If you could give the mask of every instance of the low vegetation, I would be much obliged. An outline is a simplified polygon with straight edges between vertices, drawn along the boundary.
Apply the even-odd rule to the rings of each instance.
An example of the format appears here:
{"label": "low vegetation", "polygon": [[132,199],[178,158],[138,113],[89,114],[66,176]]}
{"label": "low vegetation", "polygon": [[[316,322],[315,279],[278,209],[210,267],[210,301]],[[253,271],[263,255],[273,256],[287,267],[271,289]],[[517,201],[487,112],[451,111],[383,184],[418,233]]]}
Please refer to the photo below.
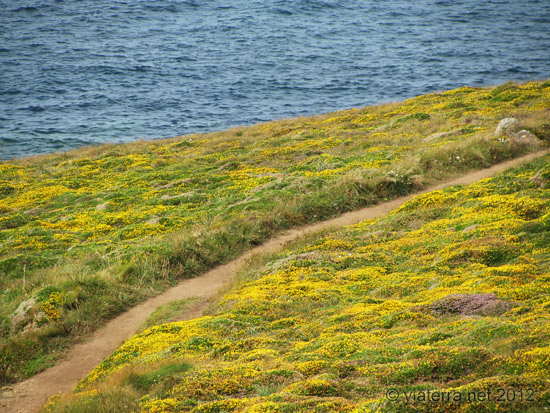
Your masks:
{"label": "low vegetation", "polygon": [[51,401],[47,410],[53,412],[139,411],[246,412],[388,412],[421,411],[444,412],[542,411],[550,402],[550,155],[529,164],[468,186],[458,186],[417,196],[386,217],[367,221],[300,243],[250,268],[237,286],[226,293],[208,317],[154,326],[128,341],[81,382],[73,395]]}
{"label": "low vegetation", "polygon": [[550,140],[550,82],[533,82],[521,85],[510,83],[494,88],[464,88],[421,96],[407,101],[340,112],[322,116],[280,121],[203,135],[192,135],[169,140],[94,147],[58,154],[0,163],[0,366],[0,384],[14,382],[46,368],[62,350],[124,310],[184,278],[191,277],[232,258],[283,229],[318,220],[407,193],[473,169],[479,169],[533,150],[532,146],[503,138],[493,138],[493,131],[501,118],[512,116],[542,140]]}
{"label": "low vegetation", "polygon": [[199,299],[194,298],[192,299],[187,299],[172,301],[159,307],[148,316],[144,323],[140,327],[138,332],[140,332],[156,325],[181,320],[182,315]]}

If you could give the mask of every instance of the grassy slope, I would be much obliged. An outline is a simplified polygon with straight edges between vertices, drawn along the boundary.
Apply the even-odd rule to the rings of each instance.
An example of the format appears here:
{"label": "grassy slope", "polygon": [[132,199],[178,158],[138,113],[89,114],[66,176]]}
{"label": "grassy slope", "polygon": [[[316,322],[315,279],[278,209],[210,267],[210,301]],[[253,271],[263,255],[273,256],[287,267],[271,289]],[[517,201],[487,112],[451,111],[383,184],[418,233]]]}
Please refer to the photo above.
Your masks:
{"label": "grassy slope", "polygon": [[[528,165],[466,187],[455,187],[418,196],[385,218],[367,221],[298,245],[250,270],[243,282],[223,297],[212,315],[190,321],[159,325],[134,337],[100,365],[80,384],[78,393],[50,407],[54,411],[182,411],[205,412],[238,411],[270,412],[399,411],[539,411],[550,403],[550,155]],[[443,390],[467,399],[472,392],[492,391],[491,401],[465,403],[405,401],[404,392],[421,392]],[[490,306],[469,310],[448,298],[461,293],[463,302],[480,297]],[[402,393],[398,401],[388,401],[386,391],[392,387]],[[514,390],[503,397],[500,389]]]}
{"label": "grassy slope", "polygon": [[[184,277],[193,276],[233,257],[281,229],[310,222],[405,193],[471,169],[480,168],[533,149],[490,138],[497,123],[504,116],[515,116],[542,138],[548,135],[547,111],[550,104],[550,82],[535,82],[523,85],[506,84],[496,88],[463,88],[444,93],[425,95],[405,102],[351,110],[323,116],[270,123],[218,133],[123,145],[108,145],[54,155],[0,163],[0,305],[0,384],[34,374],[49,364],[56,352],[130,306]],[[13,314],[20,303],[34,297],[36,302],[24,319],[14,325]]]}

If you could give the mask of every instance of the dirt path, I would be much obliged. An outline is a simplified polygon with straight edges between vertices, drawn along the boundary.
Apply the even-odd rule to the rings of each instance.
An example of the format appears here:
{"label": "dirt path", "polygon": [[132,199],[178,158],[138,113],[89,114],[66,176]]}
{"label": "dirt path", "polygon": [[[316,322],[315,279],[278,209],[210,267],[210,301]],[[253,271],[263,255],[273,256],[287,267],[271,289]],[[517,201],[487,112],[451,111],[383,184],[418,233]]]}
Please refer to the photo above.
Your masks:
{"label": "dirt path", "polygon": [[[219,266],[196,278],[184,280],[176,286],[136,306],[112,320],[85,342],[74,346],[63,360],[53,367],[25,381],[8,388],[0,396],[0,411],[9,413],[24,412],[36,412],[42,407],[50,396],[68,392],[98,364],[120,346],[124,340],[130,338],[145,320],[156,308],[171,301],[194,297],[199,297],[198,305],[193,305],[181,319],[189,319],[201,316],[208,304],[208,300],[235,275],[237,269],[254,255],[274,251],[280,248],[285,244],[306,234],[333,227],[340,227],[353,224],[363,220],[384,216],[417,194],[401,197],[381,204],[344,214],[336,218],[288,231],[265,243],[248,251],[237,259],[227,264]],[[544,150],[479,171],[473,172],[458,178],[426,189],[422,193],[460,184],[471,184],[481,179],[490,177],[503,170],[544,155],[549,152]]]}

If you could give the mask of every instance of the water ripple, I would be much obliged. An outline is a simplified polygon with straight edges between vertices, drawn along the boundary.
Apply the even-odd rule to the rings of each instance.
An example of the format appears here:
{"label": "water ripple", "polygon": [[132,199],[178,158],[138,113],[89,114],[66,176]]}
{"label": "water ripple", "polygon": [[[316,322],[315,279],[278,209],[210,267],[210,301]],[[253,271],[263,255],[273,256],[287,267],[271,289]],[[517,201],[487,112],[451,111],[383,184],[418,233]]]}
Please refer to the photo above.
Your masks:
{"label": "water ripple", "polygon": [[474,86],[496,84],[512,79],[520,81],[550,77],[550,2],[504,0],[492,2],[431,0],[381,2],[377,0],[252,0],[245,2],[234,0],[120,0],[115,2],[104,0],[18,0],[16,6],[7,0],[0,0],[0,154],[0,159],[74,148],[82,145],[167,137],[199,131],[218,130],[238,125],[367,105],[470,84]]}

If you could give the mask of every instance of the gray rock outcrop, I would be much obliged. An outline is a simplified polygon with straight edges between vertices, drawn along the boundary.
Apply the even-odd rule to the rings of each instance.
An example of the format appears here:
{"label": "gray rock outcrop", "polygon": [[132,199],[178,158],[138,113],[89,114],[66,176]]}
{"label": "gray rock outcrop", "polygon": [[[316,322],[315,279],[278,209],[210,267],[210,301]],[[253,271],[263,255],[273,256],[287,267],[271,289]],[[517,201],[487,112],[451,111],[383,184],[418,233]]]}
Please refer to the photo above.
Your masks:
{"label": "gray rock outcrop", "polygon": [[515,118],[503,118],[499,123],[495,131],[495,137],[499,137],[505,135],[510,135],[517,131],[519,128],[519,121]]}
{"label": "gray rock outcrop", "polygon": [[515,133],[511,136],[512,140],[518,143],[526,145],[539,146],[541,145],[541,141],[532,133],[526,130],[522,130],[516,133]]}
{"label": "gray rock outcrop", "polygon": [[31,298],[27,300],[20,303],[13,316],[11,321],[13,329],[15,327],[26,319],[28,314],[33,310],[37,302],[35,298]]}

